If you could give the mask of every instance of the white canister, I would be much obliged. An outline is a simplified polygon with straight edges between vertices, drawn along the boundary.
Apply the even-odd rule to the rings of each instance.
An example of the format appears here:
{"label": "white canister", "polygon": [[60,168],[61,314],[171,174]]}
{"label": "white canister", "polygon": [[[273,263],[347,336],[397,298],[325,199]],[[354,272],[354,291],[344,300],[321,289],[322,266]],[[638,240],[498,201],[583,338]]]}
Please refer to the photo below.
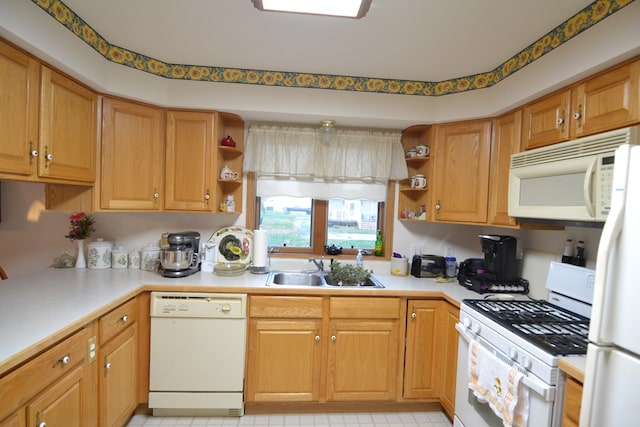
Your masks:
{"label": "white canister", "polygon": [[115,269],[126,269],[128,265],[128,254],[126,250],[122,247],[117,247],[112,249],[112,254],[111,252],[112,259],[111,266]]}
{"label": "white canister", "polygon": [[148,243],[146,246],[142,247],[141,251],[140,268],[147,271],[157,271],[160,265],[160,248],[152,243]]}
{"label": "white canister", "polygon": [[398,258],[396,257],[391,258],[390,271],[392,275],[404,276],[408,275],[408,257],[404,257]]}
{"label": "white canister", "polygon": [[111,268],[111,261],[112,243],[100,238],[93,242],[87,245],[88,251],[87,267],[90,269],[102,269]]}
{"label": "white canister", "polygon": [[128,268],[133,269],[139,269],[140,267],[140,253],[138,250],[134,250],[128,253]]}

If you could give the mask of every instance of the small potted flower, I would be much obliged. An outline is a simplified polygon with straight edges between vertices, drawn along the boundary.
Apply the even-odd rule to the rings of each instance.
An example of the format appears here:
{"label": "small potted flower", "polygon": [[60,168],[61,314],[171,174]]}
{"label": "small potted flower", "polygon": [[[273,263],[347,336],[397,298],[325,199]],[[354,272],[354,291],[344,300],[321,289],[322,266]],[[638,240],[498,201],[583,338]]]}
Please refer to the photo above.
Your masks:
{"label": "small potted flower", "polygon": [[78,253],[76,261],[76,268],[86,268],[86,261],[84,253],[84,240],[89,238],[91,234],[95,229],[93,226],[95,222],[94,217],[84,212],[75,212],[69,218],[70,224],[68,233],[64,236],[72,241],[76,241],[78,246]]}

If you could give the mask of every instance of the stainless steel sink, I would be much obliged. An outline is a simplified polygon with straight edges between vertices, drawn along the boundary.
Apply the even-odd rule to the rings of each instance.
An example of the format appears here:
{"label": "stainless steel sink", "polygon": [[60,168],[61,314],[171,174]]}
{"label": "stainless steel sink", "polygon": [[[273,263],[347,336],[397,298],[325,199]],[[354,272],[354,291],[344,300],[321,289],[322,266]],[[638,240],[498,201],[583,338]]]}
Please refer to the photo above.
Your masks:
{"label": "stainless steel sink", "polygon": [[300,272],[271,272],[268,278],[267,284],[280,285],[307,286],[323,286],[325,283],[322,276],[317,274]]}
{"label": "stainless steel sink", "polygon": [[333,287],[356,288],[385,288],[375,276],[371,276],[364,284],[358,285],[342,285],[332,282],[325,274],[318,272],[305,272],[283,271],[271,271],[268,276],[266,282],[266,286],[292,286],[315,287]]}

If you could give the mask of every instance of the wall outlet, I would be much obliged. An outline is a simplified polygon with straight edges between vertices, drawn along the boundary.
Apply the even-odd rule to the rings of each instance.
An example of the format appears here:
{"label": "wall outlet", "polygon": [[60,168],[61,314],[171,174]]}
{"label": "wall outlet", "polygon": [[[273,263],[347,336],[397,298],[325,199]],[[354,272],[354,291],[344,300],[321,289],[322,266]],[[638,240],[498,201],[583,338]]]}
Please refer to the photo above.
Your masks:
{"label": "wall outlet", "polygon": [[94,336],[88,340],[87,352],[88,350],[88,362],[91,363],[95,362],[97,356],[97,352],[96,337]]}

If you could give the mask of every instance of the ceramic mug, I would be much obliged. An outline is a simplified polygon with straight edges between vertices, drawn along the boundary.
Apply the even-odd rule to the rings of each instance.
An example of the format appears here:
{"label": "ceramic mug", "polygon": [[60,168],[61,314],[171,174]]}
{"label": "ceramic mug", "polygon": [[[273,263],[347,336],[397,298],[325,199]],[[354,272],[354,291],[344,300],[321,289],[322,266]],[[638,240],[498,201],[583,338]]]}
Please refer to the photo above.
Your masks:
{"label": "ceramic mug", "polygon": [[415,175],[412,179],[411,184],[412,188],[419,189],[425,188],[427,184],[427,181],[424,175]]}
{"label": "ceramic mug", "polygon": [[239,175],[238,172],[236,172],[226,166],[224,166],[221,171],[220,174],[220,178],[223,180],[234,180],[238,179]]}
{"label": "ceramic mug", "polygon": [[428,146],[424,145],[418,145],[415,147],[416,151],[416,156],[421,157],[423,157],[428,156],[430,151]]}

